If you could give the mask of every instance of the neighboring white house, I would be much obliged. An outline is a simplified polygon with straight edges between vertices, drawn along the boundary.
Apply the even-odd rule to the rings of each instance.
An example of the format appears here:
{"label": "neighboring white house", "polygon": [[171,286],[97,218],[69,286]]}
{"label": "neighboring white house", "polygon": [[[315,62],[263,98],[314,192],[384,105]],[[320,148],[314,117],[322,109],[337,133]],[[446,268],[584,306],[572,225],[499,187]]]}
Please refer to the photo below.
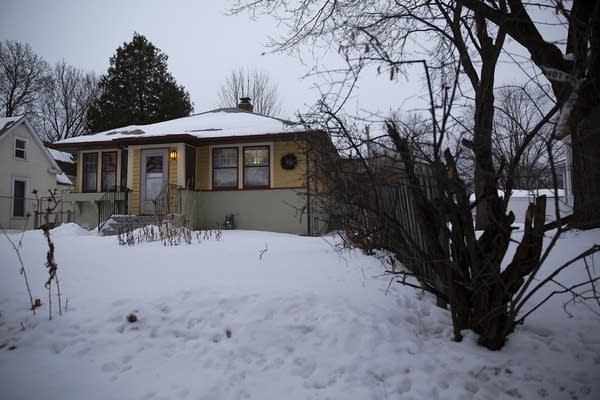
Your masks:
{"label": "neighboring white house", "polygon": [[[527,210],[530,203],[534,202],[536,196],[547,195],[546,210],[546,223],[551,222],[556,220],[556,211],[555,194],[554,190],[548,189],[540,189],[524,190],[512,189],[509,201],[506,212],[511,211],[515,214],[515,223],[524,223]],[[568,204],[565,197],[565,190],[559,189],[555,192],[558,196],[557,202],[561,218],[572,213],[572,204]],[[505,195],[503,190],[498,190],[499,196],[504,197]],[[471,203],[475,201],[475,196],[473,193],[470,198]],[[477,210],[473,208],[473,214]]]}
{"label": "neighboring white house", "polygon": [[0,225],[7,229],[34,229],[37,205],[33,190],[37,190],[39,197],[48,196],[49,190],[61,192],[73,184],[63,173],[28,121],[24,116],[0,118]]}

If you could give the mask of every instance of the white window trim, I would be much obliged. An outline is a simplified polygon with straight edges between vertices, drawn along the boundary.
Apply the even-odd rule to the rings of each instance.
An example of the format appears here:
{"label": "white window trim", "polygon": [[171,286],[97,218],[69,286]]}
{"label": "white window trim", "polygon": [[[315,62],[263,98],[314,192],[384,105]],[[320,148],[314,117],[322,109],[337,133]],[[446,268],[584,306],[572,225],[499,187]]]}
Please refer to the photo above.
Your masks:
{"label": "white window trim", "polygon": [[247,142],[249,143],[235,144],[209,145],[209,186],[208,184],[209,190],[213,191],[213,149],[224,148],[238,148],[238,190],[244,190],[243,177],[243,151],[244,147],[254,147],[267,146],[269,147],[270,169],[270,177],[269,188],[273,189],[274,167],[273,161],[274,147],[273,142]]}
{"label": "white window trim", "polygon": [[[10,211],[10,215],[12,219],[25,219],[27,214],[29,211],[29,201],[28,197],[29,191],[29,178],[13,176],[11,180],[11,194]],[[24,193],[25,197],[24,204],[24,216],[15,216],[14,213],[15,184],[16,181],[25,182],[25,189]]]}
{"label": "white window trim", "polygon": [[[15,136],[14,138],[13,145],[13,158],[19,160],[25,160],[25,162],[28,158],[29,139],[18,136]],[[16,147],[17,140],[23,141],[25,143],[24,156],[23,158],[19,157],[16,156],[17,145]]]}

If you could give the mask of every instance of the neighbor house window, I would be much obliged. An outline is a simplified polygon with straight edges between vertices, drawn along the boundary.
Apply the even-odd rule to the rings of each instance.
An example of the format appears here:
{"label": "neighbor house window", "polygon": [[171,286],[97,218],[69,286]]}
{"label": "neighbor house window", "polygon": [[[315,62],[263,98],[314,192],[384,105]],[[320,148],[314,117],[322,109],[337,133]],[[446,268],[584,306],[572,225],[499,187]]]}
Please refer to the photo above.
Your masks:
{"label": "neighbor house window", "polygon": [[27,180],[15,178],[13,181],[13,193],[12,216],[15,217],[25,217],[26,213],[26,202],[27,184]]}
{"label": "neighbor house window", "polygon": [[101,183],[101,192],[114,191],[116,188],[117,166],[117,152],[102,152],[102,165],[101,174],[102,178]]}
{"label": "neighbor house window", "polygon": [[238,148],[218,148],[213,150],[213,188],[218,189],[233,189],[238,187]]}
{"label": "neighbor house window", "polygon": [[82,190],[85,192],[93,192],[97,191],[97,180],[98,158],[98,153],[83,153],[83,174]]}
{"label": "neighbor house window", "polygon": [[14,149],[14,157],[20,159],[26,160],[27,158],[27,141],[26,139],[18,138],[19,137],[15,138]]}
{"label": "neighbor house window", "polygon": [[269,187],[270,175],[270,165],[269,146],[261,146],[259,147],[244,147],[244,155],[243,159],[244,173],[244,188],[265,188]]}

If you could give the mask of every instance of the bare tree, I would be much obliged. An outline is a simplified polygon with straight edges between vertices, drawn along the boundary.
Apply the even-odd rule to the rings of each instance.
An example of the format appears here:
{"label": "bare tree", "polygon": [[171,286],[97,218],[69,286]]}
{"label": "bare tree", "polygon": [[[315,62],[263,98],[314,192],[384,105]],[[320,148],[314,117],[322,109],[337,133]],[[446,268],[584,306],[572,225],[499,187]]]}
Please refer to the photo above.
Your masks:
{"label": "bare tree", "polygon": [[79,136],[85,132],[87,111],[92,103],[97,97],[98,90],[97,79],[93,73],[86,73],[61,61],[54,66],[45,89],[37,102],[35,122],[39,132],[44,135],[44,139],[52,142],[70,137]]}
{"label": "bare tree", "polygon": [[[341,96],[330,97],[336,104],[321,103],[312,117],[304,119],[337,132],[352,151],[356,161],[346,168],[357,171],[350,180],[344,178],[344,163],[329,162],[317,149],[327,147],[322,142],[312,146],[313,157],[323,159],[326,166],[319,170],[322,176],[334,173],[323,187],[340,187],[340,192],[326,196],[349,216],[363,221],[348,227],[354,236],[354,227],[369,226],[359,236],[391,250],[408,270],[390,272],[414,276],[421,282],[419,286],[434,293],[450,305],[455,339],[462,340],[461,330],[470,329],[479,334],[479,343],[490,349],[501,349],[512,330],[530,313],[526,309],[532,293],[544,286],[533,283],[537,273],[565,227],[555,202],[558,223],[545,225],[546,197],[539,197],[528,209],[524,233],[510,263],[504,263],[512,236],[514,216],[507,208],[515,175],[524,152],[547,124],[561,112],[559,120],[576,121],[574,129],[582,122],[573,117],[580,93],[567,79],[563,82],[552,81],[555,101],[534,126],[529,129],[512,157],[500,165],[494,163],[493,144],[494,117],[496,109],[495,76],[506,37],[511,36],[529,50],[536,65],[570,73],[573,64],[556,45],[544,41],[522,3],[518,0],[482,1],[396,1],[343,2],[322,0],[296,1],[239,1],[237,11],[266,12],[277,16],[292,30],[274,45],[280,51],[290,50],[302,45],[318,43],[335,47],[347,63],[342,82],[347,89]],[[364,137],[348,127],[341,115],[342,107],[365,68],[370,65],[388,71],[391,80],[405,72],[407,64],[422,68],[428,102],[430,136],[428,142],[431,161],[425,167],[425,179],[407,138],[392,120],[385,121],[385,137],[381,145],[391,149],[379,163],[366,155]],[[461,144],[474,155],[476,203],[471,205],[455,156],[446,144],[457,120],[455,109],[458,92],[461,101],[472,102],[474,109],[471,137],[462,138]],[[579,35],[571,38],[579,46],[588,49],[590,19],[573,10],[571,22]],[[394,182],[402,182],[409,199],[403,211],[396,206]],[[559,124],[546,143],[547,155],[555,177],[551,147],[563,125]],[[556,268],[555,273],[600,250],[597,244],[571,262]],[[410,212],[418,229],[417,237],[400,216],[402,212]],[[476,235],[471,208],[477,207],[483,233]],[[544,247],[544,233],[557,227],[549,246]],[[578,77],[587,82],[589,70],[586,62]],[[497,189],[500,178],[508,194],[500,197]],[[581,285],[594,285],[598,277],[586,279]],[[592,94],[585,107],[596,103]],[[578,47],[577,56],[587,57]],[[574,1],[582,7],[588,3]],[[420,43],[415,49],[409,44]]]}
{"label": "bare tree", "polygon": [[[559,136],[570,135],[573,149],[573,183],[575,202],[572,223],[582,228],[600,227],[600,208],[594,206],[600,202],[600,137],[598,133],[600,104],[600,2],[583,0],[525,3],[520,0],[462,0],[341,2],[328,0],[302,0],[292,4],[282,0],[237,0],[233,12],[263,13],[276,16],[290,31],[272,43],[276,50],[288,51],[308,42],[327,46],[343,55],[348,63],[346,84],[351,88],[363,69],[371,63],[389,71],[392,77],[401,71],[406,60],[424,58],[441,66],[458,58],[465,76],[473,88],[475,107],[474,145],[488,147],[493,116],[495,71],[501,54],[505,50],[504,41],[509,36],[529,51],[535,74],[531,80],[548,79],[554,102],[567,105],[561,113]],[[484,221],[489,221],[490,199],[494,179],[486,156],[475,161],[475,191],[479,200],[478,213]],[[557,44],[542,35],[540,28],[550,19],[556,20],[555,26],[563,26],[564,40]],[[533,18],[541,15],[539,22]]]}
{"label": "bare tree", "polygon": [[[497,94],[498,100],[494,121],[493,144],[494,159],[497,166],[504,164],[509,160],[515,159],[516,153],[522,146],[527,137],[528,132],[544,117],[544,113],[550,108],[547,96],[539,89],[535,87],[531,88],[508,86],[500,89]],[[540,129],[538,133],[524,149],[519,158],[519,162],[512,177],[512,184],[515,189],[530,189],[553,188],[550,160],[547,155],[547,144],[552,136],[554,124],[548,123]],[[553,159],[556,160],[564,156],[564,145],[563,141],[553,140],[552,145]],[[563,176],[559,173],[557,177],[560,185]]]}
{"label": "bare tree", "polygon": [[220,107],[236,107],[242,97],[250,97],[254,107],[254,112],[265,115],[276,116],[280,115],[282,107],[277,84],[273,82],[270,76],[267,72],[260,70],[251,70],[240,68],[230,72],[221,86],[218,94]]}
{"label": "bare tree", "polygon": [[34,53],[28,44],[19,43],[19,42],[6,40],[0,43],[0,112],[6,116],[11,116],[29,111],[33,104],[41,93],[47,81],[46,75],[48,70],[48,64]]}

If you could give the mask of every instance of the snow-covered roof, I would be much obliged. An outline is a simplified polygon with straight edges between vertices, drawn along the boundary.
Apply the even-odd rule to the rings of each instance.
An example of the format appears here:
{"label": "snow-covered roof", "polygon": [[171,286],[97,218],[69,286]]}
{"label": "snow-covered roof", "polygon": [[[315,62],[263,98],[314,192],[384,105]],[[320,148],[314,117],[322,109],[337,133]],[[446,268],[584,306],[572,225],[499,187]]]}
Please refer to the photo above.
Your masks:
{"label": "snow-covered roof", "polygon": [[200,139],[215,139],[228,137],[280,134],[299,132],[307,130],[302,124],[295,123],[281,119],[248,112],[235,108],[222,108],[202,113],[162,122],[144,125],[133,125],[92,134],[65,139],[54,143],[60,145],[109,142],[121,139],[135,139],[165,137],[176,135],[187,135]]}
{"label": "snow-covered roof", "polygon": [[5,128],[9,127],[17,121],[24,117],[22,116],[17,116],[13,117],[6,117],[0,118],[0,133],[4,133]]}
{"label": "snow-covered roof", "polygon": [[65,185],[74,186],[72,182],[67,175],[63,172],[60,173],[56,175],[58,184]]}
{"label": "snow-covered roof", "polygon": [[66,163],[74,164],[76,163],[73,159],[72,153],[62,152],[51,148],[47,148],[51,155],[54,160]]}

